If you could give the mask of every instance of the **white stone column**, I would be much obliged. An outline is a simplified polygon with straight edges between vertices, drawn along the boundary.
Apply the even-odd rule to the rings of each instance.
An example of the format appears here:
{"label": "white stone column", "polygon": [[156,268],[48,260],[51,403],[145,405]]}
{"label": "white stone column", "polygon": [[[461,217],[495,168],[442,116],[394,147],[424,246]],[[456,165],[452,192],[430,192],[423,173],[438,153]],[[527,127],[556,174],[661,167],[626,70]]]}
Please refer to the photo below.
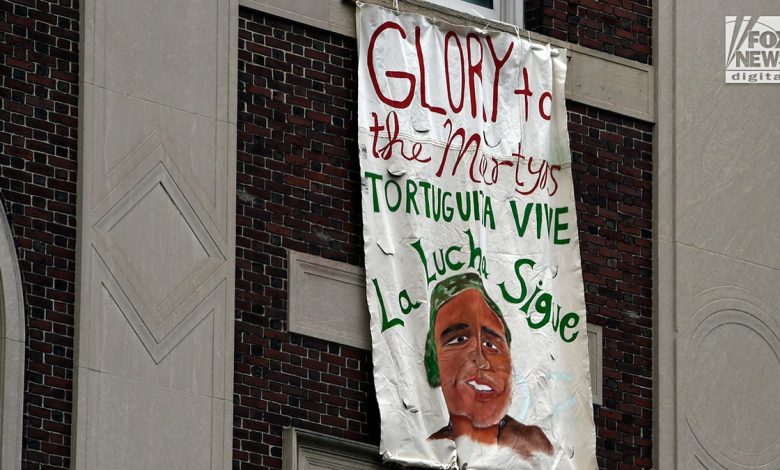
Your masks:
{"label": "white stone column", "polygon": [[655,186],[655,344],[655,397],[654,466],[663,469],[705,469],[772,470],[780,468],[780,442],[777,423],[780,419],[780,196],[777,122],[780,115],[780,84],[726,84],[725,15],[778,15],[776,0],[748,0],[736,3],[723,0],[675,0],[655,3],[654,58],[658,72]]}
{"label": "white stone column", "polygon": [[25,327],[24,294],[22,288],[22,280],[10,225],[4,213],[0,213],[0,468],[15,468],[19,466],[22,453],[25,349]]}
{"label": "white stone column", "polygon": [[76,469],[229,469],[231,460],[235,239],[235,195],[237,48],[237,0],[85,0],[82,4],[79,158],[79,226],[76,337],[76,375],[73,465]]}

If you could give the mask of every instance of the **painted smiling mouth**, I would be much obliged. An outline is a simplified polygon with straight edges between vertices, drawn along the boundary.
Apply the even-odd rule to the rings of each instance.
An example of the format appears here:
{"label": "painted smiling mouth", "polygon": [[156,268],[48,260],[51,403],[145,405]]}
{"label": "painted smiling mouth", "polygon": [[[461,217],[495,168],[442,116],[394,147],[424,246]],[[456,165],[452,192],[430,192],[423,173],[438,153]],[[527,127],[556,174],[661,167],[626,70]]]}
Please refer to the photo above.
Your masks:
{"label": "painted smiling mouth", "polygon": [[466,382],[466,383],[477,391],[480,392],[492,392],[493,390],[490,386],[482,384],[479,383],[474,380],[470,380]]}

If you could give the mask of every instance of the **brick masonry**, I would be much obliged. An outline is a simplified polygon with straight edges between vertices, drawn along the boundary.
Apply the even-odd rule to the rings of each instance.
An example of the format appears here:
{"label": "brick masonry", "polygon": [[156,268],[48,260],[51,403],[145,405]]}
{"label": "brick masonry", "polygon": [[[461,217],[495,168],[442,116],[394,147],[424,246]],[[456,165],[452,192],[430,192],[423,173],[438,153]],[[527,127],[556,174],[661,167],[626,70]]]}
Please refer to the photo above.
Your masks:
{"label": "brick masonry", "polygon": [[69,469],[72,411],[75,274],[79,18],[78,0],[19,0],[0,2],[0,140],[0,192],[3,209],[11,223],[21,270],[26,308],[26,348],[23,447],[23,469]]}
{"label": "brick masonry", "polygon": [[[354,119],[356,111],[356,56],[354,40],[242,9],[240,22],[239,107],[234,468],[281,468],[281,427],[290,425],[369,443],[378,442],[378,413],[374,400],[369,353],[286,332],[286,248],[362,265],[359,189]],[[24,443],[23,468],[69,468],[72,416],[78,88],[78,1],[17,0],[0,2],[0,80],[0,195],[15,238],[27,308]],[[652,429],[651,298],[651,125],[574,103],[568,103],[583,265],[589,320],[604,327],[604,406],[595,407],[600,469],[651,468]],[[545,2],[527,7],[528,26],[543,33],[643,62],[649,62],[649,2]]]}
{"label": "brick masonry", "polygon": [[355,41],[242,9],[239,22],[239,106],[237,182],[236,343],[234,414],[234,468],[281,468],[282,426],[293,426],[364,442],[376,442],[378,435],[378,411],[375,403],[369,352],[287,333],[287,248],[354,264],[362,264],[362,233],[356,136],[357,58]]}
{"label": "brick masonry", "polygon": [[580,243],[588,321],[603,326],[603,406],[594,406],[599,467],[609,469],[652,468],[652,169],[652,125],[568,101],[569,123]]}
{"label": "brick masonry", "polygon": [[[292,426],[373,444],[379,440],[378,413],[373,396],[370,353],[287,332],[287,248],[358,265],[362,263],[358,160],[356,140],[356,43],[351,39],[242,8],[239,23],[239,77],[235,391],[234,469],[281,468],[282,426]],[[604,326],[604,405],[595,407],[599,467],[607,469],[652,468],[652,410],[651,317],[652,125],[569,102],[569,120],[582,257],[589,321]]]}
{"label": "brick masonry", "polygon": [[552,37],[647,64],[651,63],[652,21],[652,4],[650,0],[526,0],[525,19],[526,28]]}

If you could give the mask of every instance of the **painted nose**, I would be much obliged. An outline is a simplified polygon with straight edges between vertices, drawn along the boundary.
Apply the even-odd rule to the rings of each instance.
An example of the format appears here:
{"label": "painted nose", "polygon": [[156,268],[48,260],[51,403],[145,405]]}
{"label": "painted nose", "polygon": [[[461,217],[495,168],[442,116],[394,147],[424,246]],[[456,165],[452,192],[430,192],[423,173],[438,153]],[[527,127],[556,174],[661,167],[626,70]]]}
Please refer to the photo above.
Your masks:
{"label": "painted nose", "polygon": [[471,351],[470,356],[473,361],[478,369],[485,370],[490,368],[490,364],[486,359],[479,344]]}

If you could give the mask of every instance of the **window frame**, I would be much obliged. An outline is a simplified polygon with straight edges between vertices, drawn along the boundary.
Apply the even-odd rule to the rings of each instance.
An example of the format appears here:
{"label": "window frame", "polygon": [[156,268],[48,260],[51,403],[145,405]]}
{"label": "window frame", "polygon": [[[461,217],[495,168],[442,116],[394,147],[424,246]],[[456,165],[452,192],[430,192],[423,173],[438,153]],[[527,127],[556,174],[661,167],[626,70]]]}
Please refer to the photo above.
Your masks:
{"label": "window frame", "polygon": [[523,3],[519,0],[493,0],[493,8],[487,8],[462,0],[424,0],[428,3],[453,10],[476,17],[479,17],[511,24],[522,28],[524,27],[523,8]]}
{"label": "window frame", "polygon": [[293,427],[284,427],[283,432],[283,443],[282,470],[307,470],[311,468],[326,468],[336,470],[352,469],[375,470],[383,470],[379,449],[375,446],[326,435]]}

